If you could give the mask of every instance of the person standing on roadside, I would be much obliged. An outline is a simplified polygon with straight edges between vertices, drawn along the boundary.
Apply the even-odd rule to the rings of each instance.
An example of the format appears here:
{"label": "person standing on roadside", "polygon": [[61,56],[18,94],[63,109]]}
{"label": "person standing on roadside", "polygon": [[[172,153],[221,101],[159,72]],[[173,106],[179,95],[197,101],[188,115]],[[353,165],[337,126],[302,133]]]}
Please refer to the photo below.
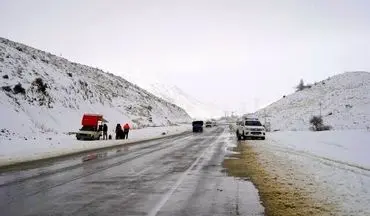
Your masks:
{"label": "person standing on roadside", "polygon": [[115,131],[116,135],[116,140],[121,139],[121,135],[122,131],[121,133],[122,129],[120,124],[117,124]]}
{"label": "person standing on roadside", "polygon": [[124,139],[128,139],[128,135],[130,128],[129,124],[127,122],[124,126]]}
{"label": "person standing on roadside", "polygon": [[108,132],[108,127],[105,123],[103,126],[103,140],[107,140],[108,139],[107,130]]}

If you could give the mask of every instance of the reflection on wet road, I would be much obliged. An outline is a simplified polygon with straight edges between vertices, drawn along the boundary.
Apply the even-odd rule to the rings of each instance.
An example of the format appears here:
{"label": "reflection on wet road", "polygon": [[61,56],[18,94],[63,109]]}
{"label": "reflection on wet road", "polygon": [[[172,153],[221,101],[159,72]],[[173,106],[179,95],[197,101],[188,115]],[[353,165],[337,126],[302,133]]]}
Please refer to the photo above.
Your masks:
{"label": "reflection on wet road", "polygon": [[38,164],[33,167],[14,169],[1,173],[0,178],[1,215],[263,215],[263,209],[259,202],[258,193],[251,183],[226,176],[222,168],[222,161],[229,151],[227,147],[236,143],[235,138],[221,127],[206,130],[200,134],[191,134],[127,146],[99,152],[76,156],[48,164]]}

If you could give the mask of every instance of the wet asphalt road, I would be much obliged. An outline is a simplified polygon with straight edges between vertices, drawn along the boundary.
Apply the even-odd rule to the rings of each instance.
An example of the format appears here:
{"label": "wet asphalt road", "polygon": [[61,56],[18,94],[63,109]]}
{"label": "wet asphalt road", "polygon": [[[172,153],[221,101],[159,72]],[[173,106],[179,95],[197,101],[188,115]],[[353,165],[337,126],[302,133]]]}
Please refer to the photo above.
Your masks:
{"label": "wet asphalt road", "polygon": [[190,134],[128,146],[68,158],[56,162],[34,165],[34,167],[23,167],[0,173],[0,211],[2,216],[13,215],[134,215],[258,215],[263,215],[263,209],[259,202],[258,193],[250,182],[227,176],[222,167],[222,162],[228,154],[228,149],[237,143],[235,139],[223,126],[206,130],[199,134]]}

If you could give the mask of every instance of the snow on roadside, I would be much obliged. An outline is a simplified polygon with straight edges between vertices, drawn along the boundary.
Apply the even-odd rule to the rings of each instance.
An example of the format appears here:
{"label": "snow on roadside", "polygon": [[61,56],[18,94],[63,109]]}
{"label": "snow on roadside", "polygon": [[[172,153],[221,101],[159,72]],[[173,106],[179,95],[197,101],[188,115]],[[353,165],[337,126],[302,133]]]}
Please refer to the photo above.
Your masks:
{"label": "snow on roadside", "polygon": [[267,166],[268,170],[282,180],[299,188],[310,192],[313,198],[321,202],[325,202],[337,206],[338,210],[334,215],[370,215],[370,175],[370,158],[366,156],[370,150],[370,133],[366,131],[329,131],[325,132],[283,132],[269,133],[266,141],[248,141],[260,154],[261,161],[268,161]]}
{"label": "snow on roadside", "polygon": [[369,155],[370,149],[370,133],[366,131],[352,130],[345,130],[341,131],[333,131],[313,132],[309,131],[293,132],[282,132],[270,133],[269,138],[271,139],[272,145],[279,145],[283,144],[286,147],[312,154],[325,158],[329,160],[334,160],[339,163],[346,164],[370,170],[370,159]]}
{"label": "snow on roadside", "polygon": [[[156,127],[151,127],[133,130],[130,131],[128,140],[110,140],[88,141],[77,141],[74,135],[65,135],[49,133],[40,134],[37,139],[14,139],[10,140],[0,139],[0,166],[8,165],[23,162],[54,157],[83,151],[90,150],[122,144],[134,142],[179,134],[190,130],[192,125],[180,125],[178,126]],[[165,135],[161,134],[165,132]]]}

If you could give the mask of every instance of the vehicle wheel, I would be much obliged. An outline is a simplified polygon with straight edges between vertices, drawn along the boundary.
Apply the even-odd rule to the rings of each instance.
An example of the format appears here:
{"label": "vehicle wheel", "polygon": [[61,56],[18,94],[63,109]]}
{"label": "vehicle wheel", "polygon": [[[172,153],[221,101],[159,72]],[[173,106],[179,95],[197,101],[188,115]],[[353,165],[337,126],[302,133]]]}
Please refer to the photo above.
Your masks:
{"label": "vehicle wheel", "polygon": [[263,140],[265,140],[265,137],[260,138]]}
{"label": "vehicle wheel", "polygon": [[238,140],[241,140],[241,137],[238,131],[237,130],[236,135]]}

